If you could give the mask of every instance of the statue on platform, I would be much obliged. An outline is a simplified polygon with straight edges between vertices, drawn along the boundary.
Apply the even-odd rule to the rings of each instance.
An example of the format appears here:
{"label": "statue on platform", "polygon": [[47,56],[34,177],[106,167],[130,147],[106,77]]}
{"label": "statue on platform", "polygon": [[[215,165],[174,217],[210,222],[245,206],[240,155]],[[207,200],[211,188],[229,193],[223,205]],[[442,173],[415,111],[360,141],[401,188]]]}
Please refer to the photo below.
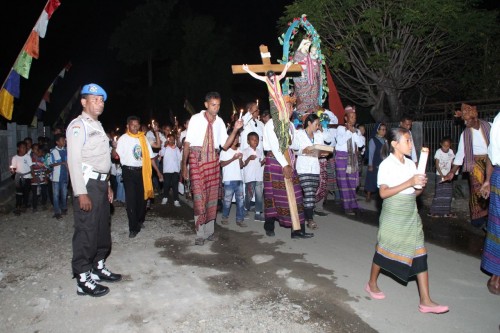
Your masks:
{"label": "statue on platform", "polygon": [[321,82],[321,63],[318,56],[317,48],[309,38],[303,38],[293,57],[293,61],[301,65],[303,69],[301,76],[293,78],[295,95],[297,99],[296,110],[300,115],[317,111],[319,104],[319,98]]}

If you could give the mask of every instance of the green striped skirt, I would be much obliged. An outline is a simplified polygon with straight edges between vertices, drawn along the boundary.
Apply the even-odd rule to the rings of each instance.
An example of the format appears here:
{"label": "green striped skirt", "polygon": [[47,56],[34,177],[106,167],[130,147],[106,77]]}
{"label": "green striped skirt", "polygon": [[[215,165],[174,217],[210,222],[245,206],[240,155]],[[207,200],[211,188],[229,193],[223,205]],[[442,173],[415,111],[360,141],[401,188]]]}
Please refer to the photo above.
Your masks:
{"label": "green striped skirt", "polygon": [[403,281],[407,282],[409,278],[427,270],[427,253],[424,243],[424,237],[421,219],[418,213],[416,203],[416,195],[398,194],[384,200],[379,222],[378,242],[376,247],[376,251],[373,262]]}

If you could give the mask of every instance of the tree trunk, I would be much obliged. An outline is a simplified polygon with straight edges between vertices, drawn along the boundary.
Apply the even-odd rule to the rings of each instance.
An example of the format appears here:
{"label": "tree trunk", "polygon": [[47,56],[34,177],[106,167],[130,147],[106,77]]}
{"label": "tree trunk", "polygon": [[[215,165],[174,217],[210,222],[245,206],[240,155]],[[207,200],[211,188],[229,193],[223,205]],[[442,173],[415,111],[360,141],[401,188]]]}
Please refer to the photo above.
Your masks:
{"label": "tree trunk", "polygon": [[385,95],[384,90],[380,89],[376,97],[376,100],[374,100],[374,103],[370,111],[371,116],[373,117],[376,122],[384,122],[388,119],[384,112],[384,103]]}
{"label": "tree trunk", "polygon": [[399,91],[393,88],[385,88],[386,97],[388,108],[389,108],[391,121],[399,121],[401,116],[404,112],[404,108],[401,102],[400,95]]}

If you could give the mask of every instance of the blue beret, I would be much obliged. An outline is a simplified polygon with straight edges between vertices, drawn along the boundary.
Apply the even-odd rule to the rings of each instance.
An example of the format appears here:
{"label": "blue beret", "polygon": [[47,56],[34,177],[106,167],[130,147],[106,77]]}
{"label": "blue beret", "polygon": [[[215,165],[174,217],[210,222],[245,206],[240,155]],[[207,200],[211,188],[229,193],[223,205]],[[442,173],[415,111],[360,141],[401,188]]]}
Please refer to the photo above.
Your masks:
{"label": "blue beret", "polygon": [[81,95],[96,95],[103,96],[104,101],[106,101],[107,97],[107,95],[104,89],[98,85],[93,83],[91,83],[84,86],[83,87],[81,91]]}

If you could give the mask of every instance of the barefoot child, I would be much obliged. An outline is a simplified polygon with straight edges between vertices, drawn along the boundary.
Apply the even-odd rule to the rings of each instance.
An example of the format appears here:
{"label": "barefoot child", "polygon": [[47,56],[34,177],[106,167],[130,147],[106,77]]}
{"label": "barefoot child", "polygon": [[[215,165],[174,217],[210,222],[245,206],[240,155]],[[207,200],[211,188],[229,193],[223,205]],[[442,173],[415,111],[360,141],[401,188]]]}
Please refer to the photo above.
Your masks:
{"label": "barefoot child", "polygon": [[453,192],[453,181],[444,181],[444,178],[451,169],[455,155],[452,149],[450,149],[451,143],[451,137],[443,137],[440,143],[441,148],[437,150],[434,157],[435,161],[436,170],[435,193],[433,201],[430,210],[429,216],[434,217],[439,217],[456,218],[456,214],[450,212],[451,210],[451,204]]}
{"label": "barefoot child", "polygon": [[416,201],[416,196],[421,194],[423,190],[414,188],[415,185],[425,186],[427,179],[425,174],[417,174],[415,163],[404,156],[411,154],[412,142],[408,129],[397,128],[390,130],[389,143],[391,154],[379,165],[378,180],[380,197],[384,199],[380,219],[380,225],[378,235],[378,242],[371,269],[369,282],[365,285],[365,291],[374,299],[383,299],[386,295],[378,288],[377,281],[381,268],[391,273],[406,283],[409,278],[416,275],[420,298],[419,311],[423,313],[443,313],[449,310],[448,306],[439,305],[433,302],[429,294],[429,287],[427,267],[427,253],[424,244],[424,238],[421,220],[417,210]]}

